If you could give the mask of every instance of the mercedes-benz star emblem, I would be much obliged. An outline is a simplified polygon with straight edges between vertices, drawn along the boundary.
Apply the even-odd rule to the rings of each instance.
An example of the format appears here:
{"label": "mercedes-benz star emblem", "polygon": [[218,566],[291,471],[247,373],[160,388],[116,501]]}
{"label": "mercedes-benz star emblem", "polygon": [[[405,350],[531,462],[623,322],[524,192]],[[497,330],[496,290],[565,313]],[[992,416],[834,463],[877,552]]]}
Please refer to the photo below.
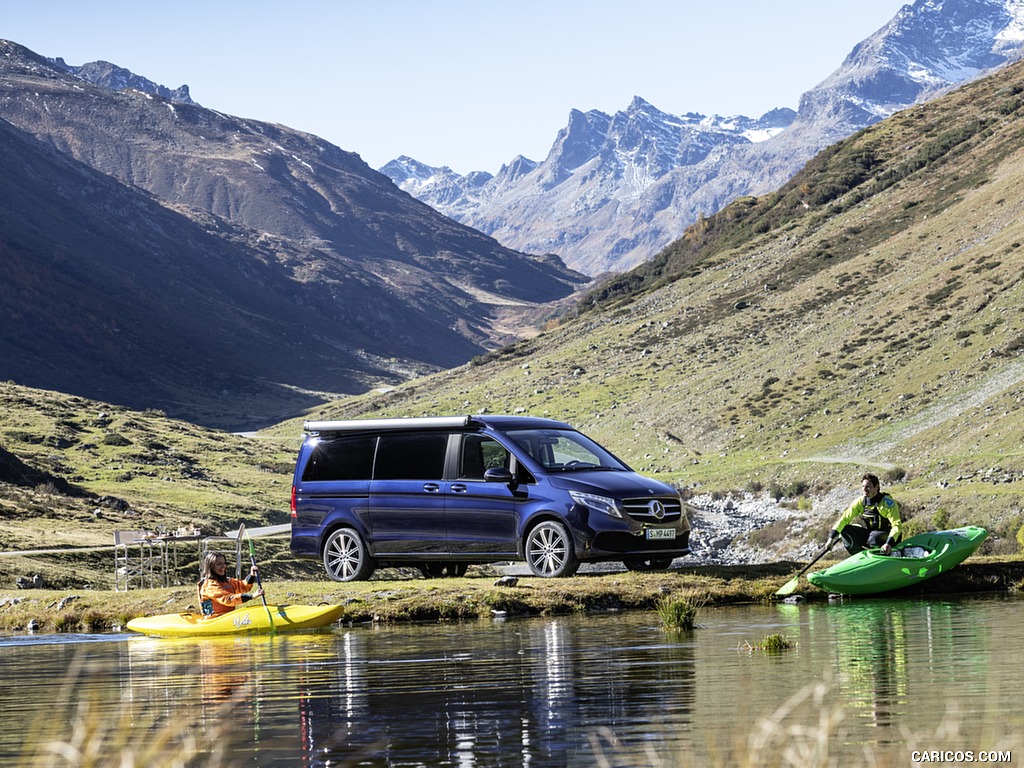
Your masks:
{"label": "mercedes-benz star emblem", "polygon": [[665,514],[665,509],[663,504],[660,500],[654,499],[649,502],[648,506],[650,513],[654,518],[659,520],[663,518]]}

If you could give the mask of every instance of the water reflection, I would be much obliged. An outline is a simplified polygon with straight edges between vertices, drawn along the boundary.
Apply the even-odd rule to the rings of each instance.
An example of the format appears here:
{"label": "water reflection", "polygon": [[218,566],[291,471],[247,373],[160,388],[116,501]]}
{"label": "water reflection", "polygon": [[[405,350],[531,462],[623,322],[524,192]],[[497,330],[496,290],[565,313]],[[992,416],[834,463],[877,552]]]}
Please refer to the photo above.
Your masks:
{"label": "water reflection", "polygon": [[[508,766],[637,765],[708,764],[714,756],[735,755],[778,707],[817,679],[831,681],[830,701],[808,700],[803,717],[841,706],[846,714],[830,747],[845,755],[901,745],[909,733],[935,733],[952,701],[965,713],[961,748],[995,722],[1019,716],[1016,702],[1024,692],[1015,650],[1024,622],[1016,601],[858,600],[825,605],[749,606],[705,611],[695,632],[662,632],[651,614],[375,628],[362,625],[326,633],[200,640],[110,636],[104,641],[20,642],[16,637],[0,641],[0,764],[15,761],[25,736],[47,719],[59,730],[74,714],[74,702],[85,700],[144,739],[166,727],[230,742],[233,764],[264,766],[396,765]],[[796,640],[795,650],[775,655],[745,652],[742,645],[777,632]],[[811,728],[780,731],[782,745],[796,733],[815,734]],[[65,669],[76,664],[81,672],[69,683]],[[774,746],[770,732],[759,743]]]}
{"label": "water reflection", "polygon": [[[622,648],[580,649],[581,626],[569,619],[527,623],[498,632],[484,630],[492,641],[481,646],[478,628],[471,624],[443,629],[441,639],[417,632],[349,630],[339,639],[337,662],[305,663],[301,696],[303,727],[312,764],[353,760],[357,755],[372,765],[409,764],[501,765],[571,764],[576,756],[592,763],[587,734],[599,726],[616,729],[618,739],[628,741],[660,721],[667,705],[690,707],[693,696],[692,654],[681,651],[666,655],[663,645],[637,644]],[[665,639],[652,630],[659,643]]]}
{"label": "water reflection", "polygon": [[983,679],[989,658],[986,624],[970,620],[963,612],[969,609],[962,603],[938,601],[905,601],[861,600],[831,606],[828,614],[836,639],[837,667],[841,690],[849,707],[872,726],[887,732],[872,738],[878,744],[903,741],[905,735],[900,728],[915,705],[915,697],[931,692],[950,689],[950,666],[955,667],[956,680]]}
{"label": "water reflection", "polygon": [[837,665],[841,688],[854,708],[865,714],[874,727],[890,728],[903,712],[907,691],[908,673],[906,615],[899,605],[871,606],[850,604],[834,612],[833,618],[836,634]]}

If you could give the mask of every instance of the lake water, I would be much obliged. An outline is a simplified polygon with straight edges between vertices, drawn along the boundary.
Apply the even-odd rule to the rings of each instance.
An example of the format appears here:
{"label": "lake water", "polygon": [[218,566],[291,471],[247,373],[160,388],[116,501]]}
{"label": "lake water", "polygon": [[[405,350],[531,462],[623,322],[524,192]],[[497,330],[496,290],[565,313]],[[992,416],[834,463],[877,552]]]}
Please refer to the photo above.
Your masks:
{"label": "lake water", "polygon": [[[139,765],[169,764],[182,734],[192,735],[202,756],[190,765],[313,766],[493,766],[868,765],[878,757],[887,765],[913,765],[917,755],[1010,764],[1000,758],[1022,759],[1024,602],[1014,595],[947,599],[862,599],[831,603],[704,608],[693,632],[665,632],[653,612],[390,627],[354,626],[313,634],[223,639],[158,639],[126,635],[0,636],[0,764],[75,765],[29,757],[24,750],[53,743],[72,757],[94,747],[106,755],[133,749]],[[794,647],[773,654],[750,648],[774,633],[789,639]]]}

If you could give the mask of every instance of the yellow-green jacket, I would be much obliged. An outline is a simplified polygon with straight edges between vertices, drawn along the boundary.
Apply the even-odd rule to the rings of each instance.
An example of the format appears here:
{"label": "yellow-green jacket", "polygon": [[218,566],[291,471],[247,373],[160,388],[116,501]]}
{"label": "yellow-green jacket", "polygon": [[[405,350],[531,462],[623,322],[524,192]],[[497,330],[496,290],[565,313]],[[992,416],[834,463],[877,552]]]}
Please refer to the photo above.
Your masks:
{"label": "yellow-green jacket", "polygon": [[858,517],[862,518],[858,524],[870,531],[879,530],[888,532],[891,539],[895,541],[899,539],[901,532],[901,516],[898,502],[887,493],[883,492],[878,496],[870,500],[865,497],[858,498],[836,522],[833,527],[835,531],[839,532]]}

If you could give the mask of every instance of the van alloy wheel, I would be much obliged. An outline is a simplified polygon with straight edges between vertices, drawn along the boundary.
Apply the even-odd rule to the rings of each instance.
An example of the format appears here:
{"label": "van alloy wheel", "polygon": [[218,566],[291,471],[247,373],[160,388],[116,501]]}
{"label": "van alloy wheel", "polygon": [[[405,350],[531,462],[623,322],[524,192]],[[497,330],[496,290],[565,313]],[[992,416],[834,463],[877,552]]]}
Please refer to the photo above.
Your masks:
{"label": "van alloy wheel", "polygon": [[323,552],[323,564],[328,575],[332,580],[345,582],[368,579],[375,569],[375,563],[368,553],[365,545],[358,532],[351,528],[342,528],[333,532],[327,540]]}
{"label": "van alloy wheel", "polygon": [[535,575],[543,577],[571,577],[578,569],[580,562],[576,556],[572,539],[566,527],[560,522],[549,520],[540,523],[529,531],[524,547],[525,555],[529,568]]}

